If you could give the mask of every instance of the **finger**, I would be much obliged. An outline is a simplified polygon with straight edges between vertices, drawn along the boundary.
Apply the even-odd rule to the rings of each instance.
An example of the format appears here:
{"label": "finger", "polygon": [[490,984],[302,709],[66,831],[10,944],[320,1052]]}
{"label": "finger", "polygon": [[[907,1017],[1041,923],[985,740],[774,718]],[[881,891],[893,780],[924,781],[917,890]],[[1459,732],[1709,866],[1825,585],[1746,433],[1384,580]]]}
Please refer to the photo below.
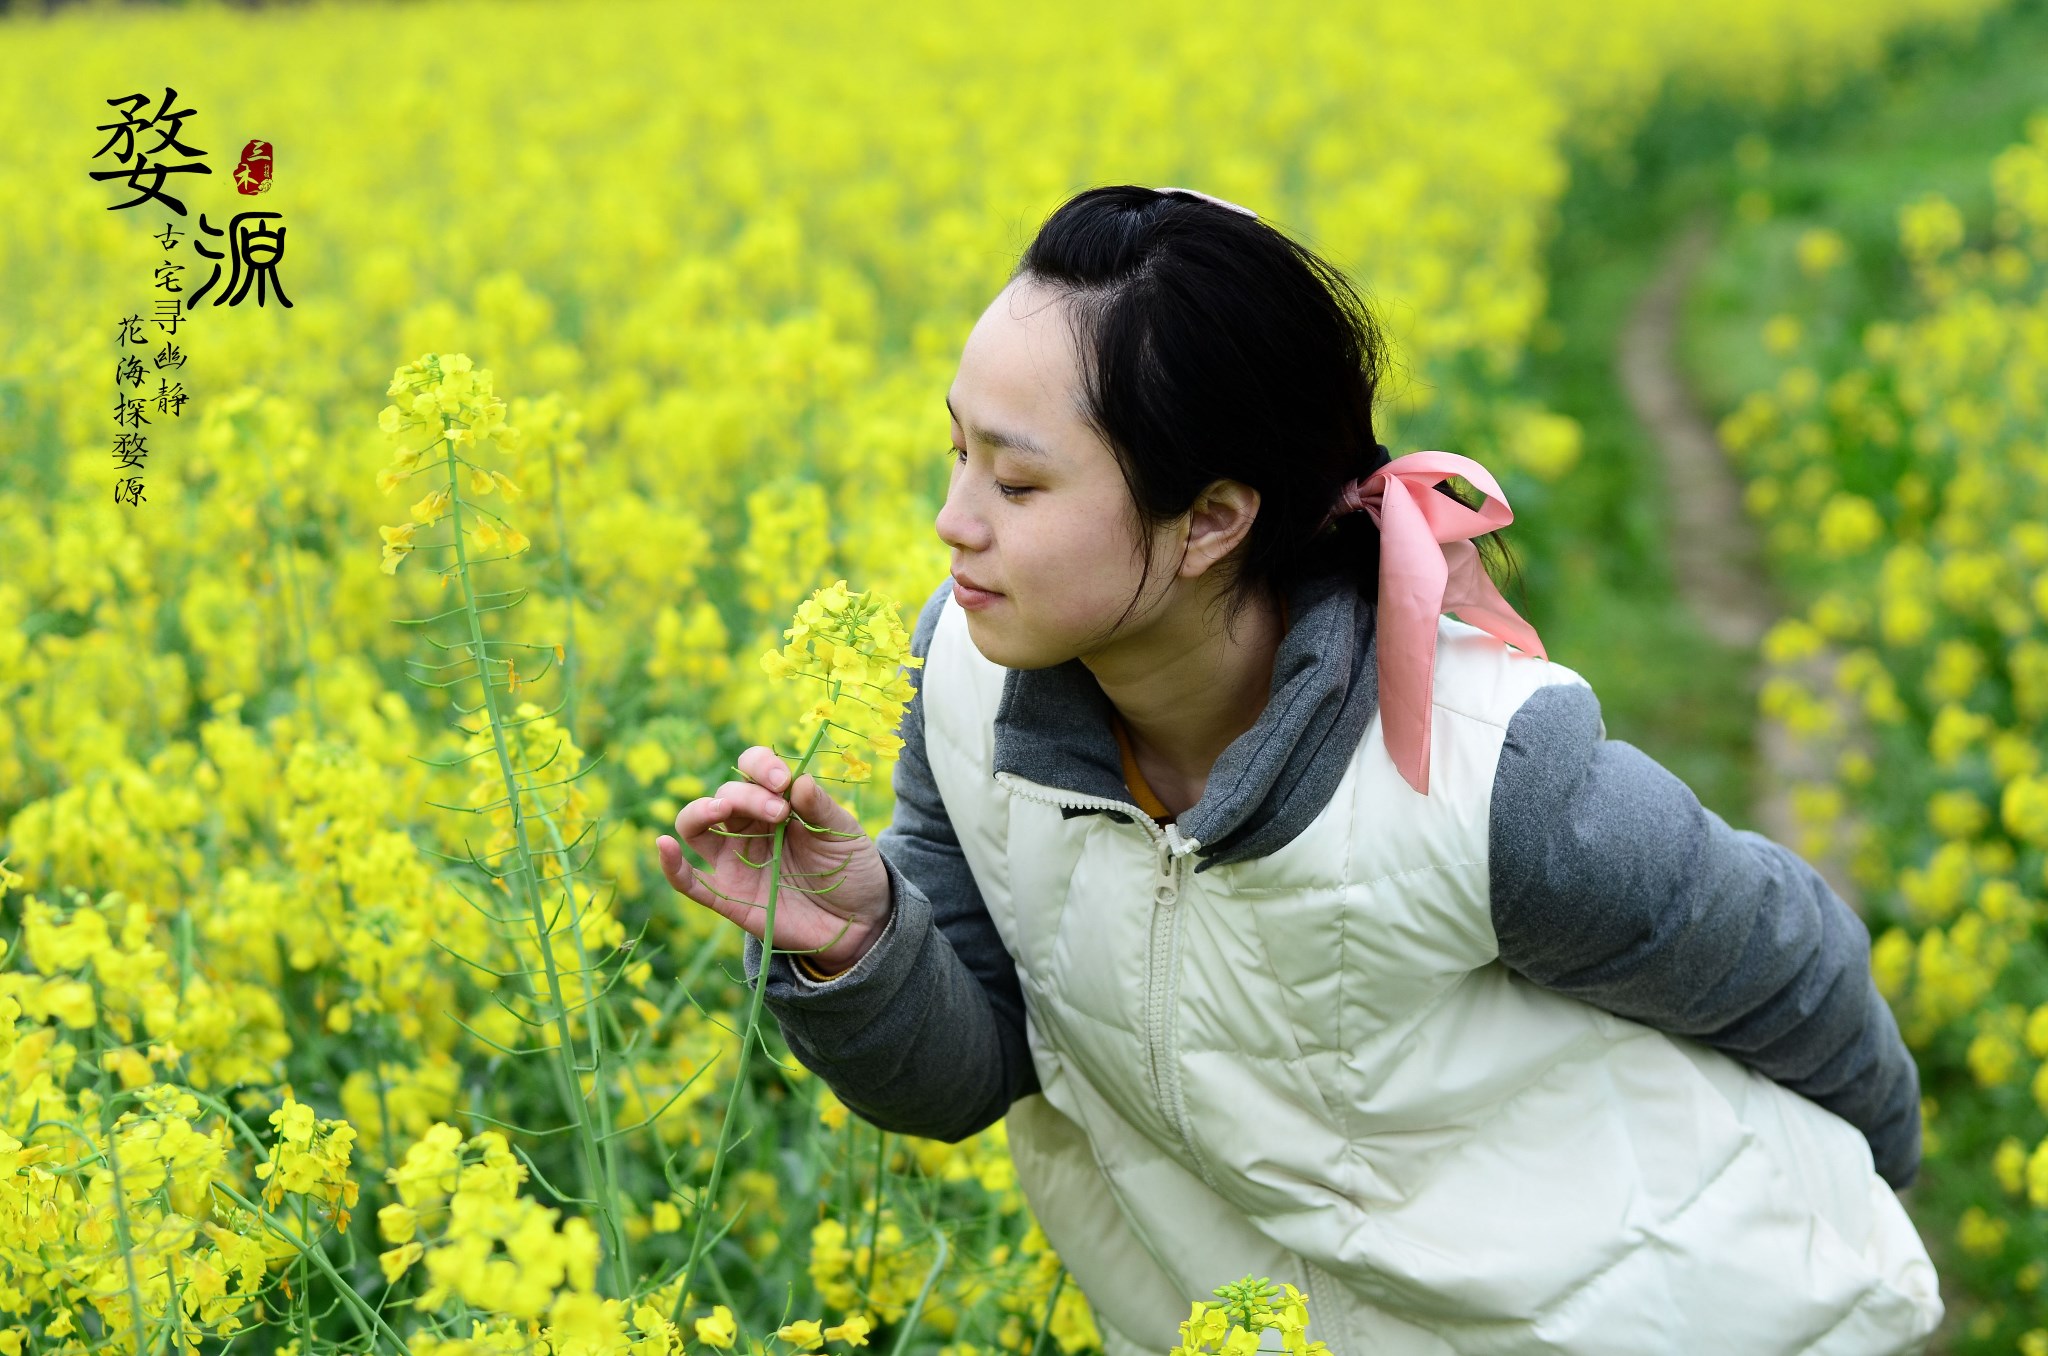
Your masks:
{"label": "finger", "polygon": [[764,821],[775,822],[786,817],[788,806],[782,797],[756,784],[748,782],[727,782],[720,787],[717,796],[739,812]]}
{"label": "finger", "polygon": [[692,887],[695,883],[695,871],[682,853],[680,843],[669,835],[658,835],[657,840],[658,859],[664,876],[674,889],[695,899]]}
{"label": "finger", "polygon": [[727,801],[716,797],[702,797],[688,804],[678,813],[675,823],[677,837],[691,845],[701,854],[708,855],[708,831],[731,815],[733,806]]}
{"label": "finger", "polygon": [[813,776],[806,774],[798,778],[791,792],[792,803],[808,823],[843,830],[853,827],[856,821]]}
{"label": "finger", "polygon": [[701,903],[709,904],[712,894],[710,882],[686,857],[678,840],[666,835],[657,836],[657,854],[665,877],[674,889]]}
{"label": "finger", "polygon": [[762,907],[726,898],[689,865],[675,839],[662,835],[657,838],[658,853],[665,877],[678,892],[734,923],[758,938],[762,935],[766,915]]}
{"label": "finger", "polygon": [[744,751],[735,762],[741,771],[756,783],[772,791],[780,793],[787,790],[790,778],[787,766],[773,750],[765,746],[752,746]]}

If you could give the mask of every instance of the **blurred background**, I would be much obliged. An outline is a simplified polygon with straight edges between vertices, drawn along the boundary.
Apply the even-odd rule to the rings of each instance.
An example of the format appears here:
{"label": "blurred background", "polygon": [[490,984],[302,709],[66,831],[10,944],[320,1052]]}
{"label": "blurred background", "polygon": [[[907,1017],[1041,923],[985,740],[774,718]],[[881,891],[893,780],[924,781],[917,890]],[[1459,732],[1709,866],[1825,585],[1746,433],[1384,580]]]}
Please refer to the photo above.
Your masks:
{"label": "blurred background", "polygon": [[[839,578],[914,615],[949,563],[931,524],[947,485],[945,394],[967,333],[1046,214],[1092,184],[1185,184],[1248,206],[1346,270],[1397,347],[1381,434],[1394,453],[1440,447],[1484,462],[1514,505],[1512,603],[1601,696],[1608,730],[1677,771],[1716,814],[1799,849],[1867,920],[1875,974],[1923,1068],[1926,1164],[1908,1195],[1950,1303],[1937,1351],[2048,1353],[2048,959],[2038,939],[2048,842],[2048,291],[2048,4],[1983,0],[1573,0],[1507,9],[1478,0],[878,6],[423,2],[404,4],[0,4],[0,872],[13,1064],[0,1061],[0,1190],[49,1207],[9,1235],[0,1349],[128,1346],[137,1308],[151,1339],[219,1347],[239,1325],[297,1349],[538,1341],[742,1347],[808,1315],[910,1351],[1093,1350],[1090,1316],[1010,1182],[1000,1125],[956,1146],[878,1133],[793,1064],[775,1033],[737,1085],[739,931],[676,897],[657,873],[652,840],[750,744],[782,741],[814,697],[762,672],[798,602]],[[427,355],[438,378],[463,354],[517,436],[476,443],[460,519],[392,476],[394,373]],[[388,1172],[452,1172],[433,1126],[534,1211],[527,1247],[463,1244],[461,1219]],[[573,927],[507,926],[495,850],[562,892]],[[207,1184],[253,1196],[272,1139],[291,1245]],[[127,1133],[155,1174],[89,1189],[109,1137]],[[874,830],[889,822],[888,768],[844,795]],[[695,1205],[728,1126],[747,1130],[702,1217]]]}

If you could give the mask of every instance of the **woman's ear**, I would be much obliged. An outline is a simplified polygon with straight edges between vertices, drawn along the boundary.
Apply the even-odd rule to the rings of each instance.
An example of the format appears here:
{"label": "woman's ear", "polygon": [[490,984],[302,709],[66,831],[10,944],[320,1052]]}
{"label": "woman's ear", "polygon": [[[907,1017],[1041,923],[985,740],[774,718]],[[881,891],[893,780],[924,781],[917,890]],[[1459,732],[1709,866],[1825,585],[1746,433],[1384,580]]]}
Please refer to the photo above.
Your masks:
{"label": "woman's ear", "polygon": [[1241,482],[1226,479],[1214,482],[1200,493],[1189,511],[1187,546],[1180,572],[1185,577],[1198,577],[1220,560],[1228,556],[1249,533],[1258,511],[1261,496],[1256,489]]}

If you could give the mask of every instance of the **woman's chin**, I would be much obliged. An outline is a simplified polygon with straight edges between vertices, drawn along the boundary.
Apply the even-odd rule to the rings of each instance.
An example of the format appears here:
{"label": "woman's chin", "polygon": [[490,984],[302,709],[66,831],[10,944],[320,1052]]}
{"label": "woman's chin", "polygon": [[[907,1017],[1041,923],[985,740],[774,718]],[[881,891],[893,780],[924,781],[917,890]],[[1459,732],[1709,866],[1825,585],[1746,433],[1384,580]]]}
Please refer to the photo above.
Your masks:
{"label": "woman's chin", "polygon": [[979,653],[990,662],[1006,668],[1023,668],[1034,667],[1027,656],[1016,653],[1014,646],[1005,643],[1001,626],[993,623],[984,612],[969,611],[966,615],[970,639]]}

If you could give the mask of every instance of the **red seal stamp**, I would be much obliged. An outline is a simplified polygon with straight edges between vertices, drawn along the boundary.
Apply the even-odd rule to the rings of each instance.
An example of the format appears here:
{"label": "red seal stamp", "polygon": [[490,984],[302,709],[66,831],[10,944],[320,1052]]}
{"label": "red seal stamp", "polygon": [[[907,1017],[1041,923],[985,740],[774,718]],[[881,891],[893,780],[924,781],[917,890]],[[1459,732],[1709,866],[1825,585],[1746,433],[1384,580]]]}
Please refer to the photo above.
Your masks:
{"label": "red seal stamp", "polygon": [[244,195],[254,195],[270,189],[273,164],[272,145],[266,141],[250,140],[246,144],[234,173],[237,190]]}

